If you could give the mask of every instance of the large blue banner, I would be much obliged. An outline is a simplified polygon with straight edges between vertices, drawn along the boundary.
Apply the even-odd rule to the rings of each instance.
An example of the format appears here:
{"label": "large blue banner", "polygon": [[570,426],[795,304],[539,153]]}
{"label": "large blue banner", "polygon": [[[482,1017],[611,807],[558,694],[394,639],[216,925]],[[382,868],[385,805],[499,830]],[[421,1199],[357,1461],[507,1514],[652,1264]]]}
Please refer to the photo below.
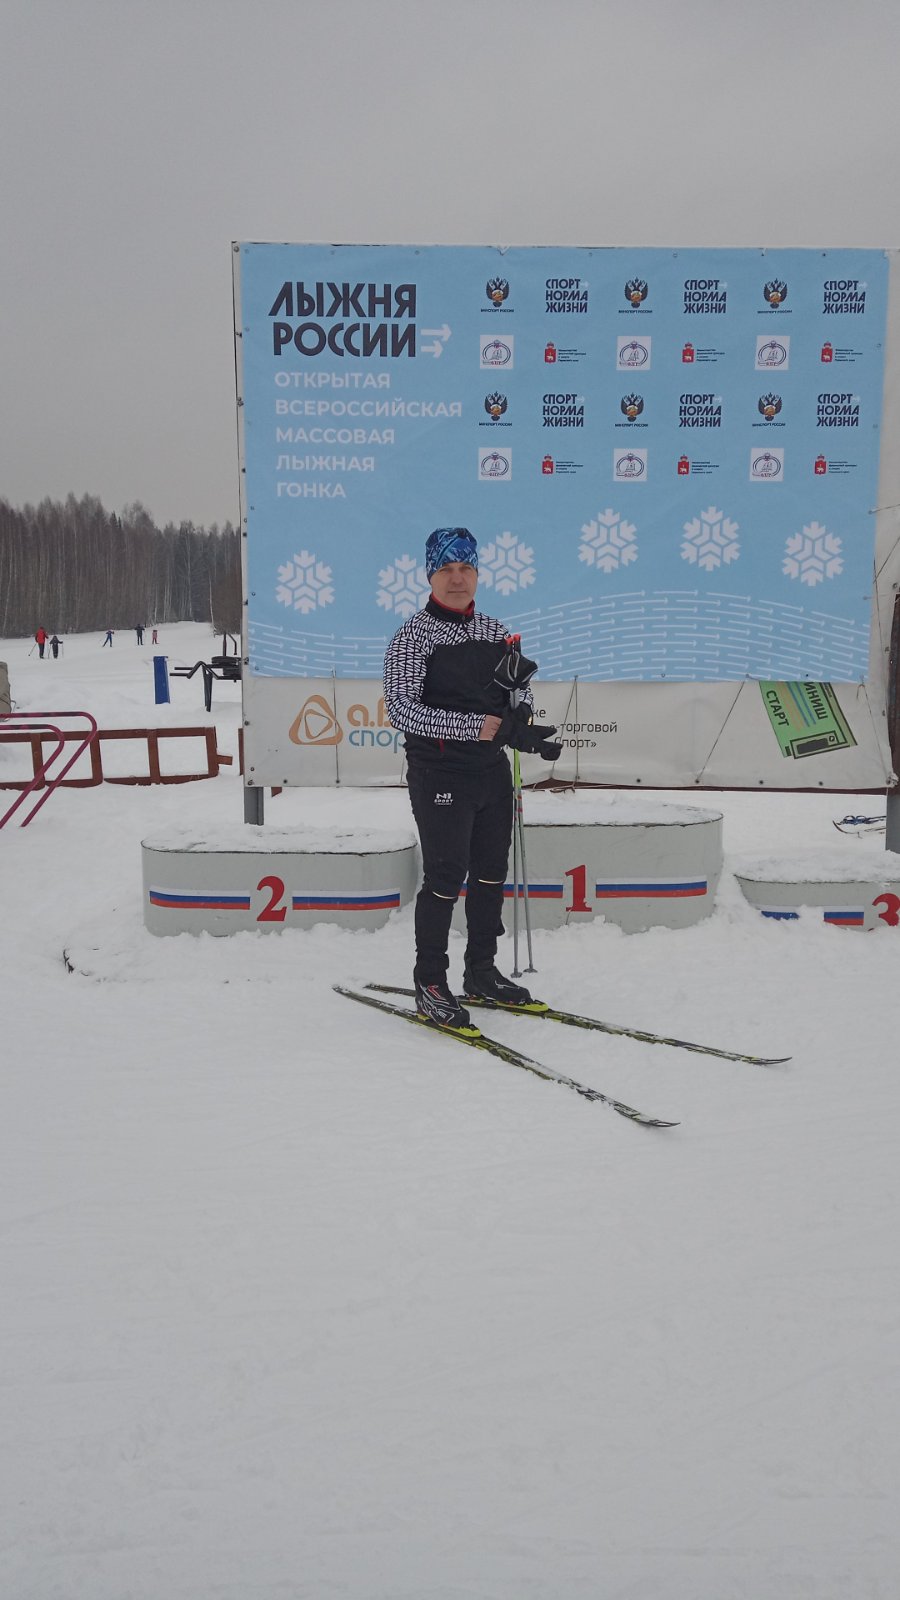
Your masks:
{"label": "large blue banner", "polygon": [[358,246],[237,245],[238,360],[247,537],[248,639],[251,671],[258,675],[380,677],[387,639],[427,595],[423,541],[436,525],[466,525],[480,549],[479,605],[521,632],[545,679],[863,681],[867,677],[888,270],[885,252]]}

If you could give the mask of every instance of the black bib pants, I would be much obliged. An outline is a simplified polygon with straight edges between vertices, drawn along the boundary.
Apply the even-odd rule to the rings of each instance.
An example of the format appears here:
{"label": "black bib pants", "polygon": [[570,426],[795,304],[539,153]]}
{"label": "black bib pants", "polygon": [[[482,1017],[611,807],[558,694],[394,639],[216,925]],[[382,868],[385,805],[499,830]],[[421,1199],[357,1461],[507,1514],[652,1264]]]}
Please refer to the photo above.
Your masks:
{"label": "black bib pants", "polygon": [[[424,877],[415,905],[416,981],[426,984],[446,979],[450,928],[454,907],[464,884],[467,932],[466,965],[476,969],[492,965],[503,929],[502,912],[513,820],[512,774],[505,749],[494,741],[435,740],[407,733],[408,789],[422,850]],[[508,706],[507,694],[494,681],[494,670],[506,647],[500,642],[468,641],[455,646],[437,646],[429,659],[422,696],[424,703],[445,708],[501,716]]]}

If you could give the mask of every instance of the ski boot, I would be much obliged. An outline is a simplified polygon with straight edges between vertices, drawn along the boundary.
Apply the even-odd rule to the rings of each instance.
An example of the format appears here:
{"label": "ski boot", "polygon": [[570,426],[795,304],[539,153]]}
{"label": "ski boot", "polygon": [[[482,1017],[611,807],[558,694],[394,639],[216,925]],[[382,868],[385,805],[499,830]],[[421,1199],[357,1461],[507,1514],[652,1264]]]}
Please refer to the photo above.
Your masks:
{"label": "ski boot", "polygon": [[463,1034],[469,1037],[477,1037],[480,1031],[471,1023],[469,1014],[451,992],[445,979],[427,984],[415,979],[415,997],[416,1011],[420,1020],[445,1031]]}
{"label": "ski boot", "polygon": [[528,989],[503,976],[494,965],[475,970],[465,966],[463,989],[466,1002],[491,1008],[525,1011],[535,1015],[550,1009],[545,1002],[533,999]]}

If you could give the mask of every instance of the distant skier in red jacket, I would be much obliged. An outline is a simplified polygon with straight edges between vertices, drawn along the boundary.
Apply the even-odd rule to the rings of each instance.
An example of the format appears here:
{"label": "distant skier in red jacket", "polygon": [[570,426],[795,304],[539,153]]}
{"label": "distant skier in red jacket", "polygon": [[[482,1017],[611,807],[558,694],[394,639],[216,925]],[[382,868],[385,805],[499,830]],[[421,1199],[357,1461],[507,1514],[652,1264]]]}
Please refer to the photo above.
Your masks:
{"label": "distant skier in red jacket", "polygon": [[45,648],[48,638],[46,631],[43,627],[39,627],[34,636],[36,642],[38,647],[40,660],[44,658]]}

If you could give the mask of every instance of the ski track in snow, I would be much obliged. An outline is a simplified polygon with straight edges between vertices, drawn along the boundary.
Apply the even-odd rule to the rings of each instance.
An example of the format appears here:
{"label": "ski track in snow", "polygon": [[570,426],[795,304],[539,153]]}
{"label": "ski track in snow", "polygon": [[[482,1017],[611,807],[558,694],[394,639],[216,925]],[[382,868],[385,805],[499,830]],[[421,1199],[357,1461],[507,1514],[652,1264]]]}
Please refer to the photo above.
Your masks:
{"label": "ski track in snow", "polygon": [[[0,1594],[10,1600],[715,1600],[885,1600],[896,1593],[898,1472],[897,943],[900,934],[767,922],[743,900],[728,864],[737,853],[834,852],[834,816],[879,809],[871,797],[734,794],[699,798],[724,811],[726,863],[713,917],[693,929],[627,936],[602,924],[535,935],[536,989],[558,1006],[730,1048],[793,1056],[790,1066],[768,1070],[522,1019],[485,1016],[485,1029],[555,1068],[681,1126],[652,1132],[492,1059],[354,1006],[331,992],[332,982],[410,981],[412,908],[375,935],[329,928],[226,938],[152,938],[142,925],[140,839],[169,826],[233,827],[243,810],[234,769],[211,781],[171,787],[70,790],[53,796],[31,826],[0,832],[3,1121],[0,1172],[2,1503]],[[102,634],[68,639],[60,662],[38,662],[25,639],[0,643],[19,710],[66,703],[118,725],[204,725],[200,680],[172,680],[173,706],[154,707],[149,649],[124,631],[102,652]],[[402,790],[308,790],[266,801],[271,825],[406,827],[410,819]],[[165,628],[159,649],[190,664],[215,648],[206,628]],[[219,748],[236,755],[240,685],[214,685]],[[95,976],[66,973],[62,948],[89,956]],[[885,854],[878,837],[842,842],[866,861]]]}

